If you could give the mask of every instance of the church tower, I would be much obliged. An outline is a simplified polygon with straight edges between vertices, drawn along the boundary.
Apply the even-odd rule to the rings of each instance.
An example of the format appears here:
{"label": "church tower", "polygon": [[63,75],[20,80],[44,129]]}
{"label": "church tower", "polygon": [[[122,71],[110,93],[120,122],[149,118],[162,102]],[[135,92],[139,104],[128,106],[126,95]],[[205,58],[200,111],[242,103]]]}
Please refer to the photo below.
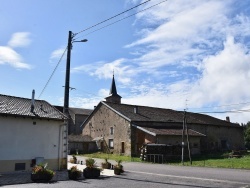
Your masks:
{"label": "church tower", "polygon": [[106,102],[117,103],[117,104],[121,104],[121,98],[122,98],[121,96],[117,94],[116,86],[115,84],[114,73],[113,75],[112,82],[111,84],[109,96],[105,98],[106,100]]}

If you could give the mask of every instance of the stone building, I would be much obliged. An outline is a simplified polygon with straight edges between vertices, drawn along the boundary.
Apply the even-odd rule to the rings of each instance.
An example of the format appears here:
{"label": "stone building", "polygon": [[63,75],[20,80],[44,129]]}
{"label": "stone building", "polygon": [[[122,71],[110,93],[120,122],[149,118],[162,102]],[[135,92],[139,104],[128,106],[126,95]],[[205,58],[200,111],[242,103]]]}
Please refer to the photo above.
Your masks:
{"label": "stone building", "polygon": [[[114,77],[113,77],[109,95],[106,99],[106,101],[101,101],[82,125],[83,129],[82,134],[87,135],[94,139],[99,141],[99,146],[100,150],[132,156],[139,155],[141,146],[146,143],[153,143],[173,145],[182,145],[182,134],[184,137],[184,143],[187,144],[187,136],[188,136],[192,154],[198,154],[202,152],[209,152],[236,149],[242,149],[244,146],[243,133],[243,129],[239,124],[231,123],[229,120],[225,121],[207,115],[195,113],[179,111],[168,109],[159,108],[126,104],[121,104],[121,96],[117,94],[116,86]],[[186,128],[183,135],[183,119],[185,118],[186,122]]]}
{"label": "stone building", "polygon": [[[81,125],[84,120],[90,115],[93,110],[89,109],[77,108],[73,107],[69,107],[69,121],[68,134],[71,135],[80,135],[82,133],[82,129]],[[63,106],[55,106],[59,111],[63,113]]]}
{"label": "stone building", "polygon": [[[85,153],[86,150],[90,151],[94,151],[96,150],[95,143],[94,141],[93,140],[92,142],[90,137],[82,136],[82,129],[81,125],[91,113],[94,110],[80,108],[70,107],[69,106],[69,110],[68,129],[68,154],[80,154]],[[61,106],[55,106],[59,111],[63,113],[63,107]]]}

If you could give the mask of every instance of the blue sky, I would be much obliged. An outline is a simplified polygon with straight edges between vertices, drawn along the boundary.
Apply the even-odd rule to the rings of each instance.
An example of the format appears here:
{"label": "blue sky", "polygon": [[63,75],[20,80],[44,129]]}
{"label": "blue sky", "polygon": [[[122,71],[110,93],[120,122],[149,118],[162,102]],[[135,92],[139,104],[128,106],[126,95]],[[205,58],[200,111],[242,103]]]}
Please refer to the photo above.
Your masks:
{"label": "blue sky", "polygon": [[[80,31],[145,1],[133,0],[90,0],[59,0],[55,1],[45,0],[1,0],[0,13],[0,64],[1,94],[30,98],[33,88],[36,92],[36,99],[39,96],[67,46],[68,32],[79,33],[76,37],[77,40],[88,39],[88,43],[74,43],[71,55],[71,79],[70,84],[75,90],[70,91],[70,106],[92,109],[96,105],[108,95],[112,77],[114,71],[118,93],[122,96],[122,103],[151,106],[181,110],[186,109],[193,112],[218,112],[248,110],[248,112],[232,113],[212,113],[208,114],[223,119],[229,115],[232,122],[245,123],[249,121],[250,97],[249,83],[250,79],[250,0],[239,1],[235,0],[222,1],[218,0],[172,0],[161,2],[164,0],[152,0],[147,3],[120,16],[85,32]],[[48,85],[40,97],[54,105],[63,105],[66,58],[65,54]],[[160,4],[93,33],[93,31],[158,3]]]}

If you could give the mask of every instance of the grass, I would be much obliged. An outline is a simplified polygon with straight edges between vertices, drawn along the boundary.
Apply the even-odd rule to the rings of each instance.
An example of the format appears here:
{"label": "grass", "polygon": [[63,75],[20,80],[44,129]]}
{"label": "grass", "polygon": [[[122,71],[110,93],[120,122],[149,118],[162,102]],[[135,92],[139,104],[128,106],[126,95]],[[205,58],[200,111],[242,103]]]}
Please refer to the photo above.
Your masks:
{"label": "grass", "polygon": [[[250,155],[248,154],[245,155],[240,158],[229,158],[229,154],[227,153],[223,153],[225,154],[210,155],[206,155],[195,157],[193,157],[192,161],[192,165],[190,163],[190,161],[184,161],[184,166],[190,166],[208,167],[227,168],[246,169],[250,169]],[[172,161],[166,164],[177,165],[181,165],[183,164],[179,161]]]}
{"label": "grass", "polygon": [[[227,168],[246,169],[250,169],[250,153],[248,152],[249,153],[240,158],[229,158],[229,153],[221,153],[217,154],[209,155],[194,156],[192,159],[192,166],[188,160],[184,161],[184,166],[189,166],[208,167]],[[98,152],[98,153],[89,154],[85,154],[82,156],[93,158],[99,158],[103,159],[107,158],[109,160],[114,160],[116,161],[121,160],[124,162],[141,162],[140,158],[138,157],[130,157],[121,155],[111,154],[102,153]],[[181,166],[182,164],[179,159],[174,161],[169,161],[165,164],[175,165],[179,165]]]}
{"label": "grass", "polygon": [[85,154],[81,155],[83,156],[93,158],[99,158],[103,159],[107,158],[109,160],[113,160],[118,161],[120,160],[124,162],[141,162],[140,158],[138,157],[132,157],[121,155],[114,154],[110,154],[98,152],[99,153]]}

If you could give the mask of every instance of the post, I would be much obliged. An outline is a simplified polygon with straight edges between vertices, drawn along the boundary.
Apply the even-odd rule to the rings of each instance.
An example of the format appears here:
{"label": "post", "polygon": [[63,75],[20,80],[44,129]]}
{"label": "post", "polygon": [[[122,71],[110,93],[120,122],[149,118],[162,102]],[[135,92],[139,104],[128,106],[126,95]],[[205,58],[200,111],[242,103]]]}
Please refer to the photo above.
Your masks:
{"label": "post", "polygon": [[67,53],[66,70],[65,85],[64,102],[64,107],[63,112],[67,115],[68,115],[69,101],[69,91],[70,85],[69,87],[70,79],[70,60],[71,56],[72,40],[72,31],[69,31],[68,42]]}
{"label": "post", "polygon": [[64,152],[63,159],[64,157],[62,166],[66,167],[67,170],[67,164],[68,146],[68,132],[69,124],[68,126],[69,120],[69,91],[70,85],[69,87],[70,79],[70,60],[71,56],[72,40],[72,31],[69,31],[68,41],[67,52],[66,70],[65,83],[64,101],[64,106],[63,111],[64,115],[68,118],[64,121],[64,134],[63,138],[65,138],[65,140],[63,144],[64,147],[63,152]]}
{"label": "post", "polygon": [[185,119],[186,113],[184,110],[183,124],[182,137],[182,159],[181,157],[182,161],[182,165],[184,165],[184,137],[185,123]]}
{"label": "post", "polygon": [[187,118],[185,118],[185,124],[186,130],[187,142],[189,155],[190,165],[192,165],[191,152],[190,148],[189,135],[187,122]]}

